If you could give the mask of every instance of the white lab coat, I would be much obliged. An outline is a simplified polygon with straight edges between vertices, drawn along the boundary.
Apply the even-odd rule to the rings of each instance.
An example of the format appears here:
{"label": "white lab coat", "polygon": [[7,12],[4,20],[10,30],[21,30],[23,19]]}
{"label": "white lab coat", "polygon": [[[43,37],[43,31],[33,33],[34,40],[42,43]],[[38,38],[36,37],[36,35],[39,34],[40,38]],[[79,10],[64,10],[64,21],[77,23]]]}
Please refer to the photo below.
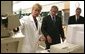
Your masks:
{"label": "white lab coat", "polygon": [[28,15],[30,16],[24,16],[24,17],[20,19],[21,26],[20,27],[21,32],[25,35],[25,37],[23,41],[22,52],[23,53],[35,53],[35,51],[36,51],[38,47],[37,42],[38,41],[40,36],[41,36],[40,33],[41,24],[38,22],[38,29],[37,29],[33,19],[32,15]]}

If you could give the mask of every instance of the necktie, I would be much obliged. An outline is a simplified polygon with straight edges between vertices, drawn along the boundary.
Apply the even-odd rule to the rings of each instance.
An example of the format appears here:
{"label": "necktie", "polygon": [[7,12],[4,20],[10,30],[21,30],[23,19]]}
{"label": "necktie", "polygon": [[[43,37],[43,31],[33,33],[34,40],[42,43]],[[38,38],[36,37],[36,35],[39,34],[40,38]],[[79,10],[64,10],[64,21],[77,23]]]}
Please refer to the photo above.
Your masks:
{"label": "necktie", "polygon": [[38,23],[36,17],[34,20],[37,30],[38,28]]}
{"label": "necktie", "polygon": [[55,20],[56,22],[54,15],[53,17],[53,21],[55,24]]}

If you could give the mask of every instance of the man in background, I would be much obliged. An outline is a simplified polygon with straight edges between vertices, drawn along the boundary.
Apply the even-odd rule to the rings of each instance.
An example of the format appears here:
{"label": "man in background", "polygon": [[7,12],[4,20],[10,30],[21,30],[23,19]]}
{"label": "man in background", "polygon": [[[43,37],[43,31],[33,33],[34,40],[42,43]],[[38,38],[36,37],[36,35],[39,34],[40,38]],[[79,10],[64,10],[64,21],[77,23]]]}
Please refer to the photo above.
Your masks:
{"label": "man in background", "polygon": [[80,16],[81,12],[81,8],[78,7],[76,10],[76,14],[72,16],[69,17],[68,24],[84,24],[84,17]]}

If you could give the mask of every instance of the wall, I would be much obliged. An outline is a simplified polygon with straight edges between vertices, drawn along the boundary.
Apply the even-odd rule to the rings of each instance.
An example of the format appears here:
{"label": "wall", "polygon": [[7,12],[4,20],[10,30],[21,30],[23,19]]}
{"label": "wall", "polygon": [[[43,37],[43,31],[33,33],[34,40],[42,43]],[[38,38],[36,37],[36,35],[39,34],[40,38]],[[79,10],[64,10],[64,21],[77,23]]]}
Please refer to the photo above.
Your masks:
{"label": "wall", "polygon": [[64,4],[64,9],[69,9],[70,7],[70,1],[65,1]]}
{"label": "wall", "polygon": [[1,15],[6,14],[12,14],[13,13],[12,8],[12,1],[1,1]]}
{"label": "wall", "polygon": [[79,6],[82,10],[81,15],[84,16],[84,1],[70,1],[70,16],[74,15],[75,13],[76,8],[77,8],[79,2]]}

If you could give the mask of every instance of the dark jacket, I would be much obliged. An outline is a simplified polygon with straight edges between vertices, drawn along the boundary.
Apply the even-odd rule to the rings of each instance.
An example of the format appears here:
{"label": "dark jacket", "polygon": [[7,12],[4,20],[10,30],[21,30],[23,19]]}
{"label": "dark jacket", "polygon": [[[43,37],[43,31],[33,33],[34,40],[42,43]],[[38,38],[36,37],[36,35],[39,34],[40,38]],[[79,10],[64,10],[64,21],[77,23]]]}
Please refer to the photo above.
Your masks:
{"label": "dark jacket", "polygon": [[51,38],[55,41],[60,42],[60,35],[63,39],[64,35],[64,32],[62,26],[62,21],[60,17],[56,16],[56,20],[55,24],[52,20],[50,15],[49,15],[44,18],[43,19],[42,23],[41,30],[45,37],[48,35],[52,37]]}
{"label": "dark jacket", "polygon": [[77,21],[75,15],[74,15],[69,17],[68,24],[84,24],[84,17],[80,16],[78,20]]}

